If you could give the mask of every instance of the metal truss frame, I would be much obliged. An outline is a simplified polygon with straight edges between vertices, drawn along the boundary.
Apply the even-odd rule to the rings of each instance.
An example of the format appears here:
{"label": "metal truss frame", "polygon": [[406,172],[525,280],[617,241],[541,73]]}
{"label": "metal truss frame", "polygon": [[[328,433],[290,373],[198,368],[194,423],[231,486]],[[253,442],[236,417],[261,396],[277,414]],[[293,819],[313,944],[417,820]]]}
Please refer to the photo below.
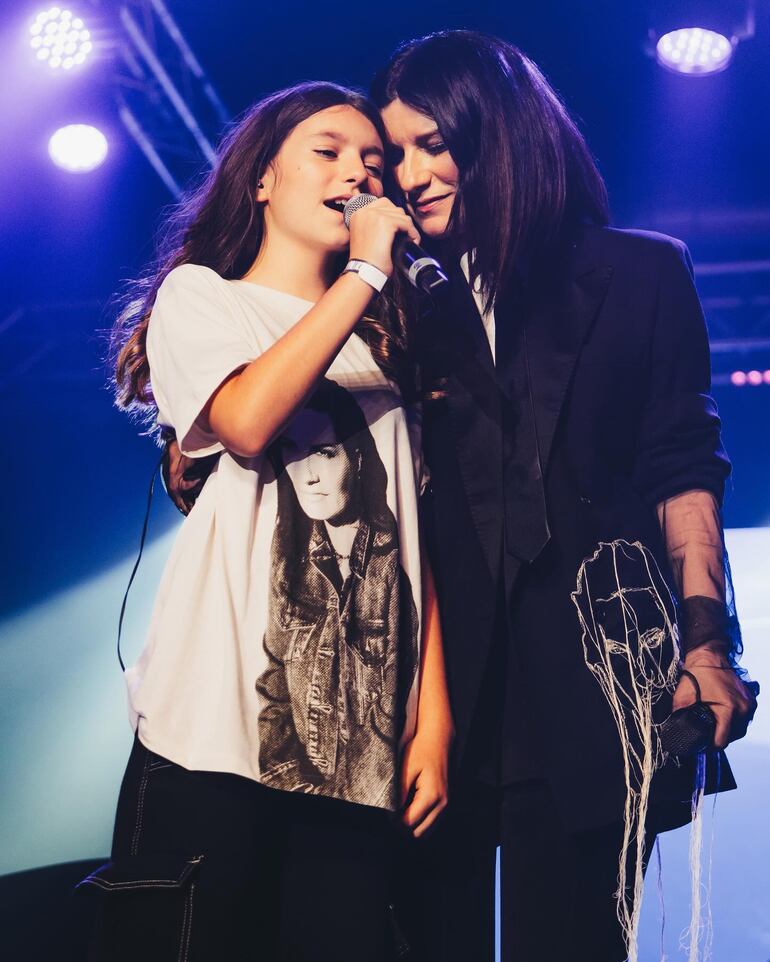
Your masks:
{"label": "metal truss frame", "polygon": [[215,162],[215,144],[231,116],[163,0],[122,0],[117,6],[114,23],[116,44],[114,91],[120,120],[147,160],[173,196],[177,199],[191,176]]}

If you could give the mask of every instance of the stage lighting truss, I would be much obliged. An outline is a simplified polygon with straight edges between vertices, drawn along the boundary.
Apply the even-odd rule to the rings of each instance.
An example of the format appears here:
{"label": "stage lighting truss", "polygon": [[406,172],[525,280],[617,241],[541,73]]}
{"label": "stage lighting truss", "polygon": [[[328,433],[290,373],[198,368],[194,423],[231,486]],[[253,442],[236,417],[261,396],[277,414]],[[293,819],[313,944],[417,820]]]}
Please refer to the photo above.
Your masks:
{"label": "stage lighting truss", "polygon": [[115,88],[119,117],[125,128],[173,196],[179,196],[186,182],[204,167],[215,163],[215,145],[230,116],[182,33],[162,0],[125,0],[117,7],[118,51]]}
{"label": "stage lighting truss", "polygon": [[83,19],[68,9],[55,6],[39,13],[29,27],[30,45],[37,59],[52,69],[68,71],[83,64],[93,49],[91,33]]}
{"label": "stage lighting truss", "polygon": [[120,121],[172,195],[177,197],[191,177],[215,162],[215,145],[230,116],[163,0],[76,0],[72,8],[54,6],[39,13],[30,26],[30,42],[37,59],[55,70],[71,71],[81,65],[95,48],[92,32],[98,33],[98,48],[108,71]]}
{"label": "stage lighting truss", "polygon": [[697,284],[709,330],[713,373],[712,384],[738,387],[770,389],[770,260],[743,260],[695,264]]}
{"label": "stage lighting truss", "polygon": [[754,0],[650,0],[649,9],[650,23],[645,51],[666,70],[690,77],[700,77],[714,74],[728,68],[739,41],[754,37]]}

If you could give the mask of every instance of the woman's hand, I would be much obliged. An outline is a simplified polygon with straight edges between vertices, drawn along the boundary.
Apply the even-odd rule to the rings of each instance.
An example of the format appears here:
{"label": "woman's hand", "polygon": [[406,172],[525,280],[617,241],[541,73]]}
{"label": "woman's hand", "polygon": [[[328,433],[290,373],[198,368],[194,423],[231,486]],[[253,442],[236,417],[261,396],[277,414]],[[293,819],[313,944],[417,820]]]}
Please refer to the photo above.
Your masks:
{"label": "woman's hand", "polygon": [[420,235],[408,214],[389,200],[383,197],[356,211],[350,218],[350,258],[366,261],[390,276],[393,270],[392,250],[397,234],[403,233],[416,243],[420,243]]}
{"label": "woman's hand", "polygon": [[[721,651],[706,645],[694,649],[686,655],[683,667],[696,678],[701,690],[701,699],[712,709],[717,721],[714,739],[714,748],[723,749],[731,742],[744,736],[756,709],[757,703],[749,688],[732,668]],[[696,699],[695,685],[684,675],[676,689],[673,699],[673,711],[691,705]]]}
{"label": "woman's hand", "polygon": [[419,730],[405,748],[401,766],[401,805],[403,810],[402,821],[411,831],[415,838],[419,838],[432,826],[448,804],[448,778],[449,756],[453,734],[451,728],[428,732]]}

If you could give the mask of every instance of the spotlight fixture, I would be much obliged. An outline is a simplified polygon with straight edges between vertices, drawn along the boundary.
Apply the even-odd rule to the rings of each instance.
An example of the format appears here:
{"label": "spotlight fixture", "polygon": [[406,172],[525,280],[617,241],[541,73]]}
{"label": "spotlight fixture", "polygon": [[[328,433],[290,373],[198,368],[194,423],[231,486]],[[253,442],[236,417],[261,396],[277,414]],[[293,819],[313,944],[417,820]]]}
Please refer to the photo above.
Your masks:
{"label": "spotlight fixture", "polygon": [[663,66],[673,71],[688,74],[697,74],[714,73],[725,69],[732,58],[733,46],[730,39],[720,33],[700,27],[688,27],[668,32],[657,41],[656,49],[658,62]]}
{"label": "spotlight fixture", "polygon": [[104,134],[94,126],[82,124],[73,124],[58,129],[50,138],[48,148],[50,157],[57,166],[72,173],[85,173],[94,170],[104,162],[108,151],[108,143]]}
{"label": "spotlight fixture", "polygon": [[68,71],[84,63],[93,48],[91,34],[80,17],[74,16],[70,10],[55,6],[38,14],[30,26],[30,45],[39,61],[47,63],[52,70],[60,69]]}
{"label": "spotlight fixture", "polygon": [[649,7],[650,23],[646,52],[667,70],[689,76],[706,76],[722,71],[730,64],[738,42],[754,36],[753,0],[651,0]]}

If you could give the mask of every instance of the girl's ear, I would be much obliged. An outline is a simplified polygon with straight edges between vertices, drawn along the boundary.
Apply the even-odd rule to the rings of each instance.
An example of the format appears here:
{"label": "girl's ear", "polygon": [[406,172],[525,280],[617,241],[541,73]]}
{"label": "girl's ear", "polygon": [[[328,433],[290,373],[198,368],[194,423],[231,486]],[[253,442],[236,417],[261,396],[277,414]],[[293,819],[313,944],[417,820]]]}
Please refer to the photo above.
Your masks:
{"label": "girl's ear", "polygon": [[258,203],[266,203],[269,199],[270,194],[275,183],[275,174],[272,167],[268,167],[258,181],[255,198]]}

